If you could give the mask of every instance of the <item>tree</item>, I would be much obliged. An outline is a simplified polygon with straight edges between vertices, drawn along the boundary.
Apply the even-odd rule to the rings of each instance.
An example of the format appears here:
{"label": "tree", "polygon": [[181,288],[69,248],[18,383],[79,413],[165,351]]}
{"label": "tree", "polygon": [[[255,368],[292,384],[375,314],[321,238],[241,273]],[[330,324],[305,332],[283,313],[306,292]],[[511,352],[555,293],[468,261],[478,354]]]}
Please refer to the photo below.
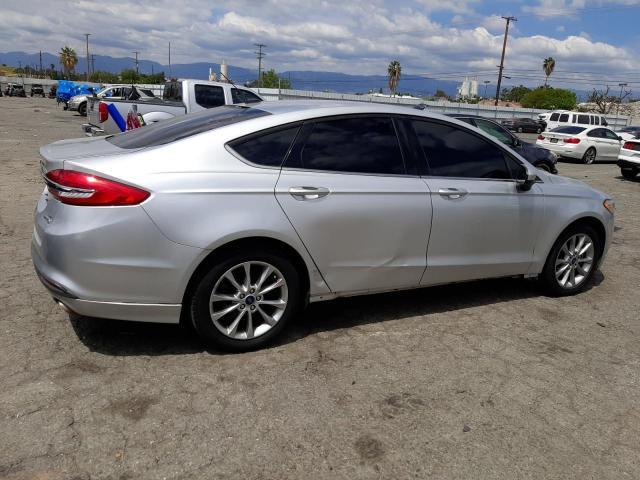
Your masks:
{"label": "tree", "polygon": [[449,96],[443,90],[439,89],[437,89],[434,96],[437,98],[446,98]]}
{"label": "tree", "polygon": [[95,70],[90,76],[90,81],[97,83],[119,83],[119,78],[118,74],[115,74],[110,72],[99,70]]}
{"label": "tree", "polygon": [[388,69],[388,82],[392,95],[396,95],[397,88],[401,75],[401,66],[399,60],[394,60],[389,63]]}
{"label": "tree", "polygon": [[522,85],[517,86],[510,88],[505,88],[501,93],[501,99],[506,101],[513,102],[520,102],[527,93],[531,92],[531,89]]}
{"label": "tree", "polygon": [[588,98],[588,102],[596,104],[597,111],[602,114],[609,114],[612,110],[614,105],[618,104],[631,95],[631,91],[626,89],[620,97],[614,96],[609,94],[610,88],[608,85],[605,90],[600,90],[594,89]]}
{"label": "tree", "polygon": [[291,89],[291,83],[288,79],[280,78],[273,68],[267,71],[262,72],[262,77],[261,86],[265,88],[274,88]]}
{"label": "tree", "polygon": [[545,82],[544,86],[546,87],[547,85],[549,76],[552,74],[555,68],[556,63],[554,58],[553,57],[549,57],[543,60],[543,70],[546,76]]}
{"label": "tree", "polygon": [[563,89],[556,89],[549,87],[540,87],[526,94],[521,100],[521,106],[527,108],[550,109],[565,109],[570,110],[575,108],[577,103],[577,98],[575,93],[569,90]]}
{"label": "tree", "polygon": [[66,77],[69,78],[74,69],[78,62],[77,54],[74,49],[68,46],[66,46],[60,49],[59,56],[59,61],[63,68]]}

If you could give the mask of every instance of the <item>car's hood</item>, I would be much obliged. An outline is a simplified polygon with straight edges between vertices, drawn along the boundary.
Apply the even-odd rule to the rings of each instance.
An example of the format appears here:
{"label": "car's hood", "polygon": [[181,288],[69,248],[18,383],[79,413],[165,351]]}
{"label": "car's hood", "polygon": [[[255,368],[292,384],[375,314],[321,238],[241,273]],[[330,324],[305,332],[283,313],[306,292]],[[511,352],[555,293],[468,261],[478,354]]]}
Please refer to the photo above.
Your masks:
{"label": "car's hood", "polygon": [[87,97],[87,94],[80,94],[78,95],[72,96],[69,101],[78,100],[83,99]]}
{"label": "car's hood", "polygon": [[[588,196],[594,198],[600,198],[603,200],[612,198],[610,195],[598,190],[579,180],[559,175],[554,175],[546,174],[546,181],[553,184],[560,185],[566,185],[567,189],[574,188],[578,188],[584,191],[584,196]],[[580,194],[582,197],[582,192]]]}

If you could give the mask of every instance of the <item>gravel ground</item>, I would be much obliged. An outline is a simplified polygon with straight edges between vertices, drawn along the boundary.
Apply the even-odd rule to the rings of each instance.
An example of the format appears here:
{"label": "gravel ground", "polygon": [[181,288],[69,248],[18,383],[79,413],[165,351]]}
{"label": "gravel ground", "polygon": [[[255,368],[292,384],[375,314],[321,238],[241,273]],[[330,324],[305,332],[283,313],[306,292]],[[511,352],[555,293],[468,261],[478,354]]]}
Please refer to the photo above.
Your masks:
{"label": "gravel ground", "polygon": [[230,356],[204,350],[190,331],[177,327],[70,317],[54,304],[33,273],[29,254],[33,209],[43,186],[38,173],[38,148],[54,140],[78,136],[83,118],[57,108],[50,99],[0,98],[0,386],[0,477],[11,479],[307,478],[568,479],[640,478],[639,291],[640,182],[623,181],[614,164],[560,164],[560,171],[610,193],[618,200],[617,231],[608,259],[589,290],[577,297],[556,299],[543,296],[533,281],[507,279],[340,300],[312,305],[278,346],[258,352]]}

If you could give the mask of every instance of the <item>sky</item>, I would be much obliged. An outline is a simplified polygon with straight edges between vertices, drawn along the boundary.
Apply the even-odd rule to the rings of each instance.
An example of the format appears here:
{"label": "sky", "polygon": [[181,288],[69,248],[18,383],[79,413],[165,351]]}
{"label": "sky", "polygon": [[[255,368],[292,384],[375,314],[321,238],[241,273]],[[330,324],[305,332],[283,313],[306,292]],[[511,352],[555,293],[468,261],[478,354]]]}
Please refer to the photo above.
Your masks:
{"label": "sky", "polygon": [[168,42],[172,45],[172,64],[208,61],[252,68],[257,65],[254,43],[266,44],[264,66],[278,71],[297,70],[332,71],[355,74],[385,74],[389,62],[396,59],[401,62],[403,72],[459,81],[467,75],[495,83],[506,22],[500,17],[510,15],[517,17],[510,30],[505,66],[506,83],[531,85],[543,83],[542,60],[550,55],[556,59],[556,69],[551,79],[551,85],[579,88],[626,82],[640,93],[640,0],[394,0],[233,0],[69,0],[22,0],[3,3],[0,16],[0,51],[57,52],[64,44],[75,48],[80,56],[85,55],[84,33],[89,32],[91,53],[132,58],[132,51],[139,51],[141,57],[167,64]]}

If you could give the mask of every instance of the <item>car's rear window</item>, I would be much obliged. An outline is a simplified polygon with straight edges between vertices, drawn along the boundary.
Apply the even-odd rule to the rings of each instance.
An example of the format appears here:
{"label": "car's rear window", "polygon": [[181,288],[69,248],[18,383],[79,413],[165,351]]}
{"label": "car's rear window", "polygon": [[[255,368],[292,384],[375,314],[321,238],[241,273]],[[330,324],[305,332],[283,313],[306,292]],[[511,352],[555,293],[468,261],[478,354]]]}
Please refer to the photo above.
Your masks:
{"label": "car's rear window", "polygon": [[108,137],[107,141],[118,147],[126,149],[133,149],[157,146],[165,144],[191,136],[228,125],[271,114],[260,109],[235,106],[222,106],[193,114],[181,116]]}
{"label": "car's rear window", "polygon": [[584,131],[586,129],[583,127],[570,126],[567,126],[563,127],[558,127],[551,130],[551,132],[558,133],[572,134],[573,135],[578,134]]}

